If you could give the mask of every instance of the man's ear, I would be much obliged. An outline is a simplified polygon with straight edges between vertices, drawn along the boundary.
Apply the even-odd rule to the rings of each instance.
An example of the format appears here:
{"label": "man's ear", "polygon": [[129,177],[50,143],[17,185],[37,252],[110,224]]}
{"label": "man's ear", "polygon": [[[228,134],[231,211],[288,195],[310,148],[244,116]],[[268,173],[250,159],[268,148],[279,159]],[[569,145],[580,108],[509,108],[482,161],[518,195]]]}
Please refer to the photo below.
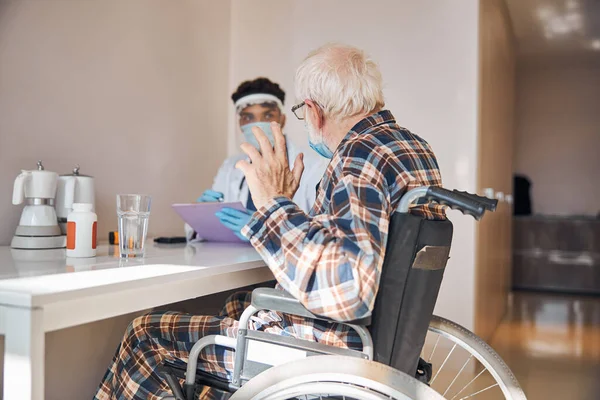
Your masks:
{"label": "man's ear", "polygon": [[311,121],[314,121],[313,126],[318,130],[322,129],[324,123],[324,119],[323,114],[321,108],[314,102],[306,99],[306,111],[305,118],[311,118]]}
{"label": "man's ear", "polygon": [[282,113],[281,115],[280,122],[281,128],[283,129],[285,125],[286,121],[286,115]]}

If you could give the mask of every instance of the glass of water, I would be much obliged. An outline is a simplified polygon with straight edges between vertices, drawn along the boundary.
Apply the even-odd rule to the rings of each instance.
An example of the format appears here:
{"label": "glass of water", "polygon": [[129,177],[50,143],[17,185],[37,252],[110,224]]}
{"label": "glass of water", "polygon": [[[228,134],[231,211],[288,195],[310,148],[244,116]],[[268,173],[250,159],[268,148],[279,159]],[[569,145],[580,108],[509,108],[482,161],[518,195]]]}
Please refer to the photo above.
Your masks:
{"label": "glass of water", "polygon": [[144,246],[147,234],[151,203],[151,196],[134,194],[117,195],[118,234],[119,236],[119,250],[121,258],[140,257],[144,257]]}

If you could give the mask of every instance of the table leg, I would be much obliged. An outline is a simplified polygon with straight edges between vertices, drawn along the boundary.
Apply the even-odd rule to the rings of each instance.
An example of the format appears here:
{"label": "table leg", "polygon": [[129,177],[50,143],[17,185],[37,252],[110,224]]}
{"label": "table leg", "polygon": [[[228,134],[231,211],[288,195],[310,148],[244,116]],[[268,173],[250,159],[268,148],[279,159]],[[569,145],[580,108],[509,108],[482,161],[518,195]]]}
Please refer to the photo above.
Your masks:
{"label": "table leg", "polygon": [[44,396],[45,336],[43,329],[43,314],[41,309],[32,309],[12,307],[3,307],[5,335],[3,400],[42,400]]}

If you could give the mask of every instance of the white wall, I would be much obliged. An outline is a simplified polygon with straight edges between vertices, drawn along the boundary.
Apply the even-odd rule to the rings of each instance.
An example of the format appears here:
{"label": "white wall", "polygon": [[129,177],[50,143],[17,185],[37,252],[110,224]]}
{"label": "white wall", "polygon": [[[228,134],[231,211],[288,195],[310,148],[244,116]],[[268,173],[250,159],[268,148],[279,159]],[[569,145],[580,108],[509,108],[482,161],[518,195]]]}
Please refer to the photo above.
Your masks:
{"label": "white wall", "polygon": [[[478,36],[478,0],[428,0],[379,0],[373,8],[360,0],[299,1],[257,0],[252,2],[236,1],[232,2],[232,21],[230,83],[233,90],[241,80],[265,75],[282,84],[288,95],[286,107],[294,105],[293,80],[295,68],[309,51],[327,42],[336,41],[355,45],[364,49],[380,64],[384,78],[387,107],[393,112],[399,123],[428,140],[438,156],[445,186],[472,191],[476,190],[477,144]],[[455,226],[454,244],[449,265],[436,311],[469,327],[473,327],[474,279],[474,221],[451,213]],[[295,143],[305,146],[307,139],[302,126],[289,111],[287,133]],[[231,151],[235,150],[236,134],[230,125]]]}
{"label": "white wall", "polygon": [[532,200],[534,213],[567,215],[580,214],[595,215],[600,212],[600,155],[600,55],[593,58],[569,59],[569,62],[552,60],[529,60],[519,65],[517,77],[517,132],[515,148],[516,154],[516,172],[529,176],[532,181]]}
{"label": "white wall", "polygon": [[185,0],[170,2],[158,0],[50,1],[22,0],[2,0],[0,4],[0,245],[9,243],[18,222],[20,208],[11,204],[13,180],[22,169],[34,169],[38,159],[42,159],[47,170],[68,174],[76,163],[81,165],[81,172],[95,177],[99,223],[99,238],[106,240],[108,230],[116,230],[115,193],[149,193],[154,197],[149,229],[151,235],[182,235],[182,222],[170,208],[171,203],[194,200],[210,183],[227,150],[228,85],[230,2]]}

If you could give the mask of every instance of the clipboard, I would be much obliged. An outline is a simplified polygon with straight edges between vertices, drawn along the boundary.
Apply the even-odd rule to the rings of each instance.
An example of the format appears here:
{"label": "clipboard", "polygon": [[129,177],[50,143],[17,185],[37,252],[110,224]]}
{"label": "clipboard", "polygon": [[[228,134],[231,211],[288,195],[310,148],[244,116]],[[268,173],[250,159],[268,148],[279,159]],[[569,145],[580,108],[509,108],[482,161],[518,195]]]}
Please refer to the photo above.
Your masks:
{"label": "clipboard", "polygon": [[246,243],[240,239],[228,228],[223,225],[215,214],[223,208],[232,208],[244,211],[245,209],[241,202],[231,202],[227,203],[221,202],[200,202],[202,203],[179,204],[173,204],[172,207],[177,214],[196,231],[197,237],[201,238],[205,241],[215,242],[238,243]]}

